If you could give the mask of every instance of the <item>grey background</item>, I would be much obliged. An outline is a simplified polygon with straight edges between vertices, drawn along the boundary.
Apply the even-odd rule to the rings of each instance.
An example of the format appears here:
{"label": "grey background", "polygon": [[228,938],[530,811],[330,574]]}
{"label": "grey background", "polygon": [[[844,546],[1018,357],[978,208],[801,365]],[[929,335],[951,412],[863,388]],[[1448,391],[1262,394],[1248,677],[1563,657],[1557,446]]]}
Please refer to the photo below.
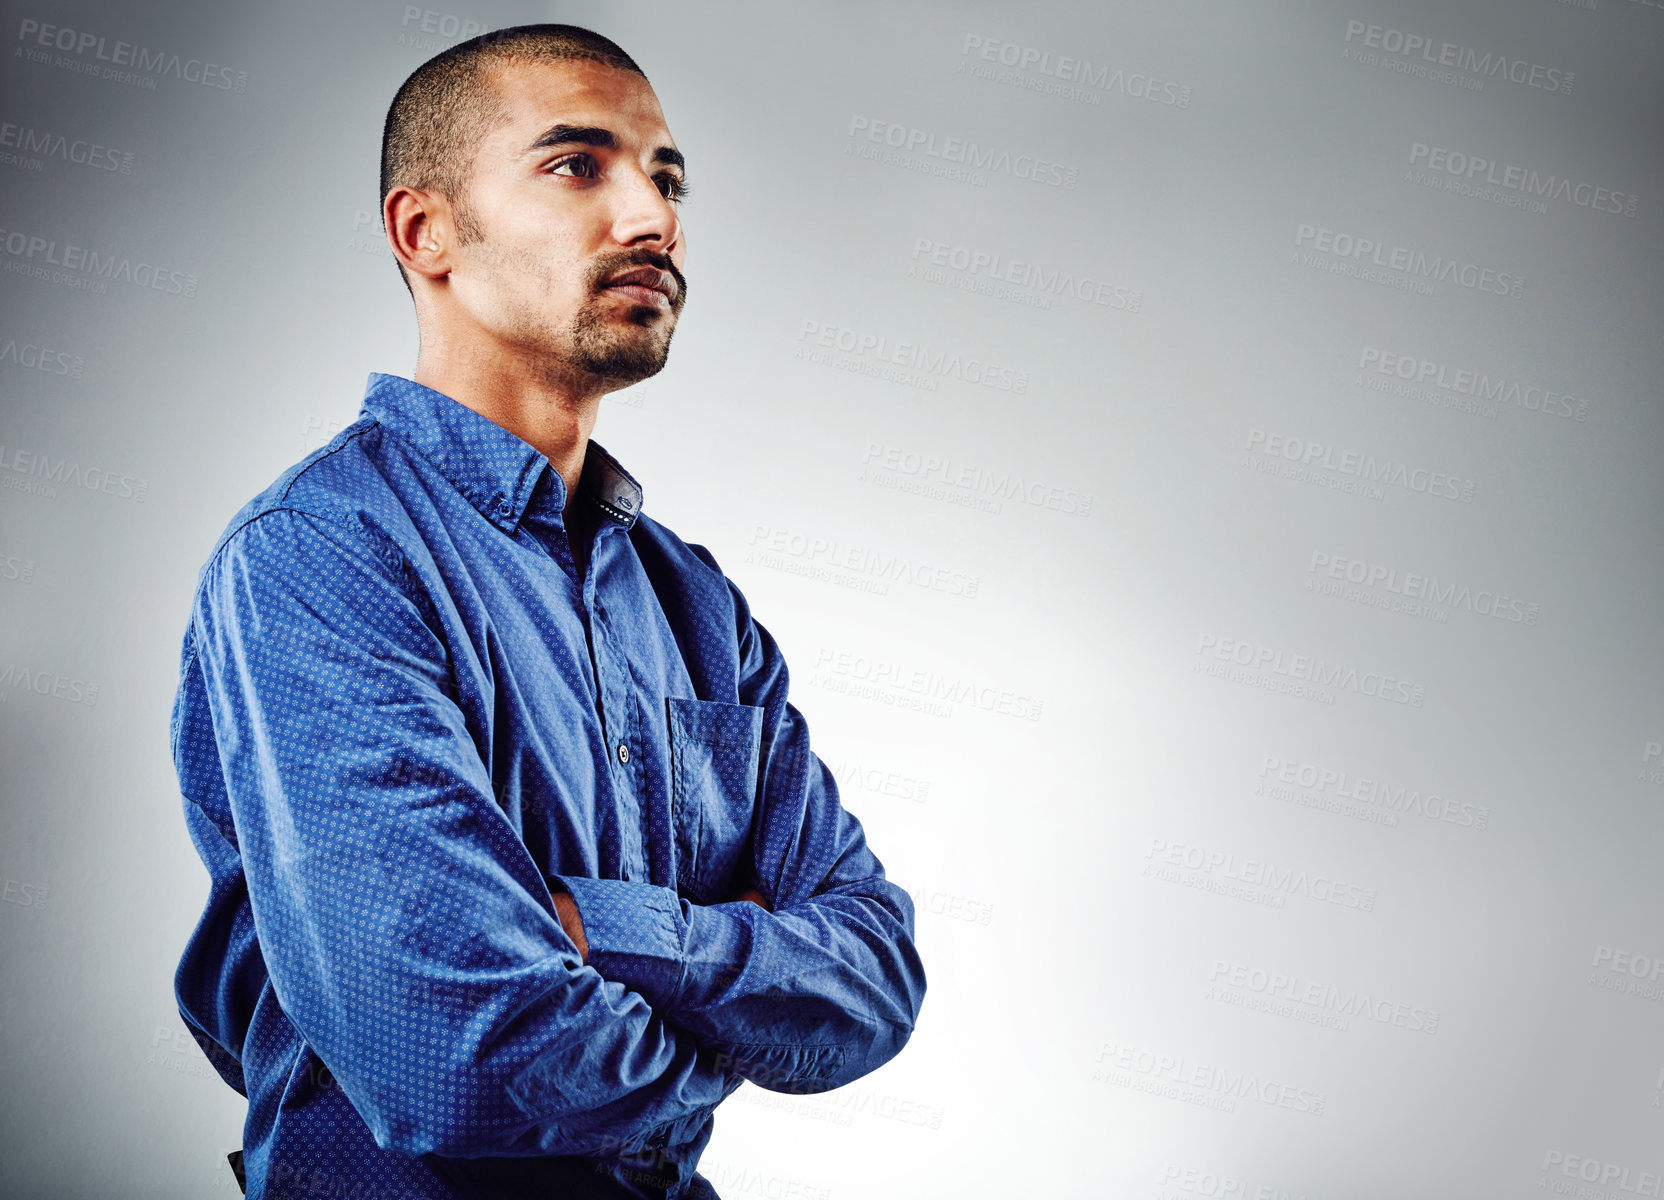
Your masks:
{"label": "grey background", "polygon": [[[1219,5],[1167,4],[25,4],[4,3],[0,119],[66,149],[0,160],[0,876],[0,1193],[15,1197],[226,1196],[244,1108],[183,1033],[171,973],[206,896],[166,748],[179,645],[197,569],[236,507],[356,414],[368,372],[414,369],[415,321],[374,217],[380,124],[394,89],[419,62],[481,27],[566,19],[611,35],[643,64],[690,165],[688,306],[665,372],[606,401],[596,436],[643,480],[648,511],[716,555],[793,663],[794,696],[890,875],[913,891],[931,990],[906,1053],[857,1085],[808,1099],[743,1088],[722,1110],[702,1168],[726,1197],[1656,1195],[1664,1158],[1664,903],[1664,675],[1660,671],[1660,70],[1664,8],[1637,0]],[[25,57],[29,20],[225,67],[222,89],[154,70],[135,84],[84,72],[93,52]],[[1447,189],[1418,143],[1635,197],[1632,215],[1504,186],[1503,201]],[[1106,282],[1111,305],[1033,289],[1013,300],[966,290],[964,273],[930,276],[922,241]],[[1517,297],[1388,270],[1385,283],[1338,271],[1321,229],[1524,279]],[[885,158],[881,122],[1071,169],[1073,188],[988,169],[968,180],[931,173],[941,157]],[[1383,67],[1385,30],[1538,68],[1570,91],[1457,71],[1483,88]],[[1271,435],[1467,481],[1466,500],[1331,469],[1292,476]],[[1520,385],[1477,407],[1449,388],[1377,390],[1376,351]],[[165,289],[51,268],[14,233],[162,269]],[[1404,593],[1332,579],[1325,562],[1437,578],[1448,602],[1393,610]],[[1059,96],[1021,48],[1121,72]],[[886,361],[904,341],[960,369],[897,376]],[[984,697],[909,710],[896,677]],[[1249,866],[1340,883],[1348,903],[1326,903]],[[1337,676],[1314,697],[1289,691],[1318,659]],[[1006,369],[987,387],[962,377],[971,360]],[[106,146],[98,166],[72,161],[73,142]],[[1348,783],[1302,789],[1299,776],[1326,769]],[[1014,477],[1039,503],[1000,495]]]}

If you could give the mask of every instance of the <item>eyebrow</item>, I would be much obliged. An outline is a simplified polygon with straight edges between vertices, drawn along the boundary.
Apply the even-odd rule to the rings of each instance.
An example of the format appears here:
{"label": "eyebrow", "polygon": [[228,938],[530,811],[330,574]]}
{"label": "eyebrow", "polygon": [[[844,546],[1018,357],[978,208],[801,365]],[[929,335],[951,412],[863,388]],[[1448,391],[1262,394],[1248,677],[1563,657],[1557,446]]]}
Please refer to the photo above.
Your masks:
{"label": "eyebrow", "polygon": [[[527,147],[527,152],[563,145],[574,144],[587,145],[616,150],[618,143],[616,136],[609,130],[599,127],[558,124],[549,128]],[[661,146],[654,150],[651,161],[674,166],[685,170],[685,157],[681,152],[670,146]]]}

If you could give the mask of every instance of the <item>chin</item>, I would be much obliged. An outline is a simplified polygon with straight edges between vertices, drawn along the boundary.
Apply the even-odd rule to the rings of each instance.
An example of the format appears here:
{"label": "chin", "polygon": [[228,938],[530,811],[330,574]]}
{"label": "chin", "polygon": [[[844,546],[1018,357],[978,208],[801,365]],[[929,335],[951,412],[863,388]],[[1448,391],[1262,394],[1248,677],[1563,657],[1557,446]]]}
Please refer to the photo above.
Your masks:
{"label": "chin", "polygon": [[623,318],[627,323],[642,327],[650,327],[656,322],[664,321],[673,324],[675,319],[673,314],[650,305],[631,305],[624,311]]}
{"label": "chin", "polygon": [[638,341],[634,344],[615,344],[603,353],[586,356],[585,366],[591,373],[602,377],[620,381],[625,385],[647,378],[661,371],[668,359],[669,337],[661,341],[655,339],[651,342]]}
{"label": "chin", "polygon": [[578,322],[574,333],[575,363],[592,375],[617,381],[621,387],[652,376],[665,366],[677,316],[649,305],[629,305],[607,320],[592,311]]}

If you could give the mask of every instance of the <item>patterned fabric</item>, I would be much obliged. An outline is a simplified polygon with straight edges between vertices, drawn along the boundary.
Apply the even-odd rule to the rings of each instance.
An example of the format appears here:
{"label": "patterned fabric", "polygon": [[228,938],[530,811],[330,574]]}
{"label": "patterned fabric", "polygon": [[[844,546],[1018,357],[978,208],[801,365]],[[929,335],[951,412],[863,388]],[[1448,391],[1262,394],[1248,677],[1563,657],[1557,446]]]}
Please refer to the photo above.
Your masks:
{"label": "patterned fabric", "polygon": [[[188,829],[211,878],[208,902],[174,979],[179,1010],[226,1081],[248,1098],[244,1159],[249,1197],[714,1196],[695,1169],[719,1103],[746,1080],[779,1091],[820,1091],[853,1081],[895,1056],[910,1035],[925,991],[910,897],[886,877],[787,697],[788,672],[777,645],[711,555],[641,513],[641,486],[592,439],[568,531],[564,480],[532,446],[453,399],[397,376],[372,373],[358,420],[289,469],[234,516],[201,571],[183,644],[171,736]],[[556,919],[550,889],[570,891],[585,927],[587,964]],[[754,886],[773,908],[729,899]]]}

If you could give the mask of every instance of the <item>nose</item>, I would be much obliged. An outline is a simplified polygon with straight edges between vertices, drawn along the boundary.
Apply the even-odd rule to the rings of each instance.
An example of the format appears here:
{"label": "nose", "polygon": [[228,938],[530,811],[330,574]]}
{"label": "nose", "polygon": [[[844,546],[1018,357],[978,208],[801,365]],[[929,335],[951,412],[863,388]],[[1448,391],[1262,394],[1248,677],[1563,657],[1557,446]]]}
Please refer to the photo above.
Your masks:
{"label": "nose", "polygon": [[666,254],[672,253],[679,245],[682,231],[676,206],[664,196],[650,176],[641,170],[631,170],[622,179],[616,195],[613,234],[619,244],[627,246],[648,246]]}

